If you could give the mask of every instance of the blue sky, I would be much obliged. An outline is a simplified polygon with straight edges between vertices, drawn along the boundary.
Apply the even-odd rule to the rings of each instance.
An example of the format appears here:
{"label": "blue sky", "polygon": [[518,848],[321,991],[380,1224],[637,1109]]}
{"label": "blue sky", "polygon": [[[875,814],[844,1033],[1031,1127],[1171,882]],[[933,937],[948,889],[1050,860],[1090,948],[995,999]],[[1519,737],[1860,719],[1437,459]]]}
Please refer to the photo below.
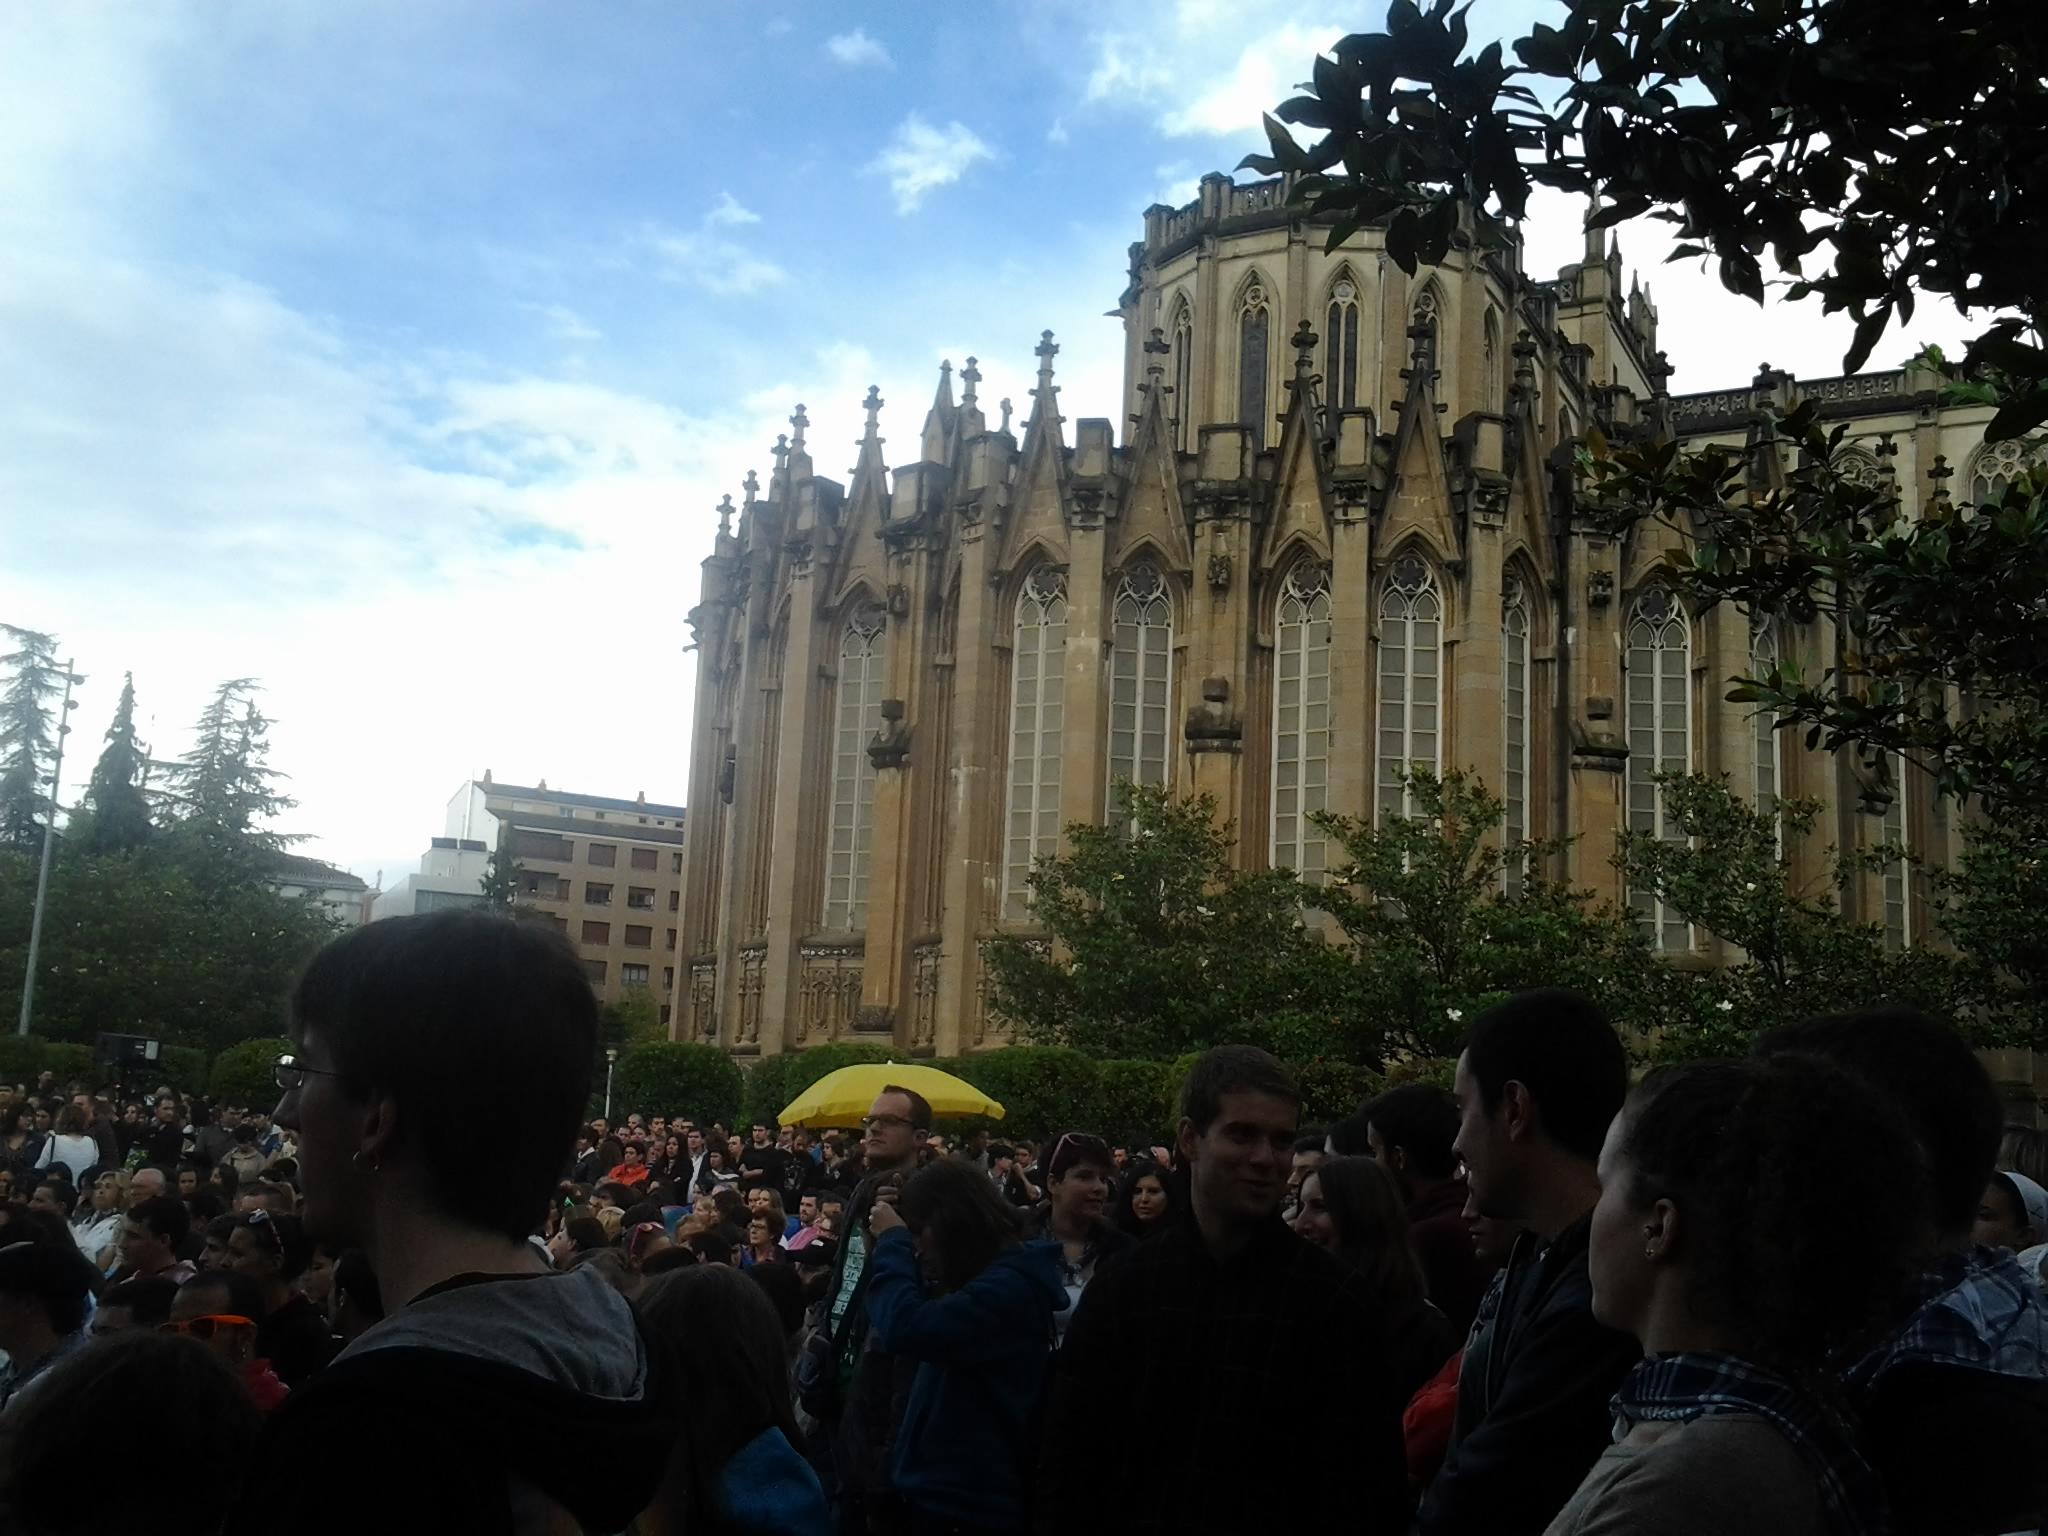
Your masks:
{"label": "blue sky", "polygon": [[[261,676],[308,851],[389,882],[413,867],[456,784],[476,774],[669,801],[683,798],[693,660],[682,651],[713,512],[804,400],[821,471],[850,466],[868,384],[883,389],[883,432],[908,455],[943,358],[981,357],[984,398],[1026,404],[1038,331],[1055,330],[1065,415],[1116,415],[1120,339],[1110,309],[1144,208],[1262,145],[1257,113],[1306,75],[1313,52],[1381,8],[1246,0],[1049,0],[1019,5],[419,0],[171,0],[150,7],[46,6],[12,12],[0,72],[0,289],[0,619],[59,632],[88,676],[65,791],[83,781],[127,669],[158,752],[175,753],[213,681]],[[1838,372],[1845,331],[1805,311],[1754,311],[1692,271],[1651,270],[1682,391],[1745,381],[1763,359],[1810,375]],[[1571,208],[1540,204],[1529,265],[1545,273],[1579,248]],[[1473,30],[1511,34],[1546,5],[1478,0]],[[1629,230],[1624,251],[1654,264],[1659,235]],[[1915,335],[1946,340],[1940,316],[1925,316]]]}

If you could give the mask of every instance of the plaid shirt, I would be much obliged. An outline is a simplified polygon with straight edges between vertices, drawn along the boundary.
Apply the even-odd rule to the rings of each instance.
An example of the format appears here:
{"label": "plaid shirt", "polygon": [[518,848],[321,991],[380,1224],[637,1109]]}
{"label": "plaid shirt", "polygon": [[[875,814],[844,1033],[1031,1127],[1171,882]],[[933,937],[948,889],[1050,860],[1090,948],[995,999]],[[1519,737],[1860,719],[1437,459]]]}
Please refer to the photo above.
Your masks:
{"label": "plaid shirt", "polygon": [[2033,1380],[2048,1380],[2048,1314],[2040,1294],[2011,1255],[1980,1247],[1970,1253],[1945,1255],[1922,1277],[1918,1306],[1896,1336],[1860,1360],[1845,1377],[1852,1387],[1866,1391],[1894,1367],[1908,1363],[1948,1365]]}
{"label": "plaid shirt", "polygon": [[1763,1419],[1787,1439],[1812,1471],[1831,1528],[1841,1536],[1879,1536],[1890,1527],[1883,1488],[1843,1420],[1815,1397],[1774,1373],[1729,1354],[1679,1353],[1646,1358],[1634,1369],[1613,1401],[1618,1441],[1632,1424],[1644,1422],[1689,1422],[1703,1417],[1739,1414]]}

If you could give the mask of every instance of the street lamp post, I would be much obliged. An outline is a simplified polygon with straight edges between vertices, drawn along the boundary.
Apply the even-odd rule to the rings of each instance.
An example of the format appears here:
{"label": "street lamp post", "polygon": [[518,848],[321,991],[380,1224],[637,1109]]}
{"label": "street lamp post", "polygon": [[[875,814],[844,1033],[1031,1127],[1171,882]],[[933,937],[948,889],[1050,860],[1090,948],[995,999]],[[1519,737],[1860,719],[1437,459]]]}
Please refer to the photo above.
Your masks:
{"label": "street lamp post", "polygon": [[607,1048],[606,1052],[607,1068],[604,1115],[605,1121],[609,1126],[612,1116],[612,1084],[613,1074],[619,1053],[616,1048]]}
{"label": "street lamp post", "polygon": [[51,787],[34,902],[17,1034],[24,1037],[30,1032],[40,939],[52,859],[55,823],[57,815],[65,737],[69,734],[68,716],[74,705],[71,695],[73,686],[83,680],[72,672],[73,661],[67,660],[64,669],[65,688],[62,704],[58,717],[56,749],[50,782]]}

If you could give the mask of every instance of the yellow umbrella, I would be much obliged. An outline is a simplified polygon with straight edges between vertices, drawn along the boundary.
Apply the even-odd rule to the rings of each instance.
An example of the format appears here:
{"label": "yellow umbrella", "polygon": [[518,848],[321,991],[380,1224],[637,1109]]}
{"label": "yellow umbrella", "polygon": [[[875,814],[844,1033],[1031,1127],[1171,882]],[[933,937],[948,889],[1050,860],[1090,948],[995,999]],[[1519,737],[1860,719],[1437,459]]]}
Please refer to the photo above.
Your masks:
{"label": "yellow umbrella", "polygon": [[832,1071],[805,1090],[779,1114],[781,1125],[811,1128],[856,1126],[868,1113],[877,1095],[890,1085],[914,1091],[926,1099],[936,1117],[961,1118],[972,1116],[1003,1119],[1005,1108],[963,1080],[933,1067],[907,1063],[862,1063]]}

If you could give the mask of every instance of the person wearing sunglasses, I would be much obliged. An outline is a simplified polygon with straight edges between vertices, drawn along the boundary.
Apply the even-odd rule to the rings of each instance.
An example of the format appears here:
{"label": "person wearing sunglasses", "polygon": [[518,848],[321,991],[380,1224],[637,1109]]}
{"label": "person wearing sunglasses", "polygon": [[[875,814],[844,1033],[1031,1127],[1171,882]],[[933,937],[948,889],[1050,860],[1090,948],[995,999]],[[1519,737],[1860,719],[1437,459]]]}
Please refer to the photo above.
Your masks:
{"label": "person wearing sunglasses", "polygon": [[230,1270],[209,1270],[185,1283],[171,1302],[170,1318],[162,1329],[198,1340],[233,1370],[260,1413],[271,1414],[288,1398],[289,1389],[258,1350],[259,1329],[265,1310],[261,1286],[254,1279]]}
{"label": "person wearing sunglasses", "polygon": [[228,1238],[226,1268],[251,1279],[261,1290],[264,1312],[256,1348],[286,1385],[296,1389],[330,1361],[337,1346],[325,1315],[296,1288],[314,1252],[297,1218],[256,1210],[236,1217]]}
{"label": "person wearing sunglasses", "polygon": [[[364,1250],[388,1311],[303,1386],[271,1420],[229,1532],[358,1532],[392,1527],[392,1486],[381,1476],[394,1446],[434,1446],[435,1476],[406,1480],[403,1528],[495,1533],[536,1528],[621,1529],[650,1502],[674,1434],[674,1414],[627,1301],[589,1264],[557,1273],[533,1241],[586,1112],[599,1036],[598,1006],[575,950],[549,927],[480,911],[446,911],[382,920],[337,937],[309,962],[292,995],[275,1120],[297,1143],[305,1229],[314,1240]],[[493,1146],[490,1177],[476,1177],[474,1148]]]}

